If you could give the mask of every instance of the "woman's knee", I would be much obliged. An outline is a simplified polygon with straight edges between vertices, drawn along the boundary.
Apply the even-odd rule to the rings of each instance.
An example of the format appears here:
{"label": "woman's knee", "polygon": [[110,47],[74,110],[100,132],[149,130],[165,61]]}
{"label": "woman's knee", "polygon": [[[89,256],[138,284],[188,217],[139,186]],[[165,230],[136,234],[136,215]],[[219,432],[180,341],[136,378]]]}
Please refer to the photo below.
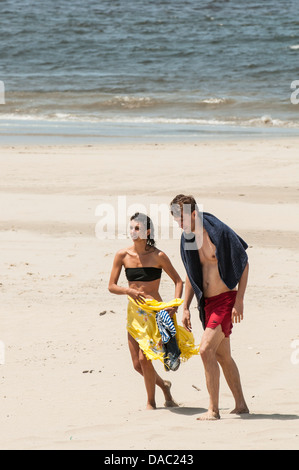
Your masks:
{"label": "woman's knee", "polygon": [[133,366],[136,371],[141,374],[142,374],[142,368],[140,362],[138,358],[134,358],[133,362]]}
{"label": "woman's knee", "polygon": [[150,366],[151,365],[151,361],[147,359],[147,358],[141,349],[139,352],[139,363],[142,369],[143,369]]}

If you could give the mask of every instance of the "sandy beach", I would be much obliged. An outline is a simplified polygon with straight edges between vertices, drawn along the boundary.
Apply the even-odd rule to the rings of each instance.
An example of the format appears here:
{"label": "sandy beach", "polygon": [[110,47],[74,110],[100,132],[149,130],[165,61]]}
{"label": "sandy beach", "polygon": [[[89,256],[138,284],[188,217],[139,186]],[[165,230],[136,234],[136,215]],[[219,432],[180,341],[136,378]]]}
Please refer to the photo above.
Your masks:
{"label": "sandy beach", "polygon": [[[299,175],[298,140],[273,138],[221,142],[91,145],[26,145],[0,146],[1,177],[0,239],[1,243],[1,340],[5,347],[5,362],[0,367],[1,449],[103,449],[107,450],[172,449],[299,449],[299,336],[298,313],[299,243]],[[96,209],[102,203],[115,204],[118,196],[126,196],[128,204],[157,202],[168,203],[178,193],[193,194],[204,209],[222,219],[248,242],[250,273],[245,302],[245,317],[243,323],[233,326],[232,350],[240,371],[245,396],[251,413],[243,416],[230,415],[234,403],[222,375],[220,395],[221,420],[217,422],[200,422],[195,419],[208,408],[208,400],[203,367],[199,356],[183,364],[177,372],[165,373],[161,363],[155,363],[158,372],[172,383],[172,392],[181,407],[165,409],[162,394],[157,390],[157,411],[145,411],[146,397],[142,378],[133,370],[127,344],[126,321],[127,298],[110,294],[107,288],[114,252],[130,244],[128,239],[100,239],[94,234],[97,222]],[[179,240],[158,237],[157,246],[166,252],[180,275],[186,277],[179,253]],[[160,292],[165,301],[173,298],[173,283],[164,274]],[[192,307],[193,332],[198,345],[202,332],[194,300]],[[125,285],[124,273],[119,281]]]}

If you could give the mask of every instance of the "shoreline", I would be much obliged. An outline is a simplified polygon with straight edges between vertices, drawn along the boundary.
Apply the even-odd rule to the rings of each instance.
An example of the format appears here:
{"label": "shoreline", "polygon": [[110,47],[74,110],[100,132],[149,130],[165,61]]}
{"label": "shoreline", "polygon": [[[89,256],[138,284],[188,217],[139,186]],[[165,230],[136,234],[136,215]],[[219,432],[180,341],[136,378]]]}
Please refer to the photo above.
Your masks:
{"label": "shoreline", "polygon": [[6,120],[2,119],[0,123],[0,133],[2,145],[9,145],[12,139],[19,145],[82,145],[86,144],[99,145],[122,145],[162,143],[166,144],[186,142],[190,143],[217,141],[247,140],[274,139],[274,140],[287,138],[292,140],[298,138],[298,128],[292,127],[282,127],[270,124],[251,126],[224,124],[216,124],[150,123],[116,122],[62,121]]}

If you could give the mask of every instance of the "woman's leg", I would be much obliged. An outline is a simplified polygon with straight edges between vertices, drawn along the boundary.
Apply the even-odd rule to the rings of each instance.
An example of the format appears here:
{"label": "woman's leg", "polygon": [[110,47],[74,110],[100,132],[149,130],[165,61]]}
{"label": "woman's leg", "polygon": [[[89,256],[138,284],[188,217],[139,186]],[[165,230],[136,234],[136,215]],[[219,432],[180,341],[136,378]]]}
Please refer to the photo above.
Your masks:
{"label": "woman's leg", "polygon": [[155,395],[156,379],[156,372],[150,360],[148,360],[141,349],[139,349],[139,360],[141,367],[144,379],[144,381],[147,393],[147,409],[156,409]]}
{"label": "woman's leg", "polygon": [[174,401],[172,397],[170,392],[171,384],[169,381],[165,381],[158,375],[153,366],[151,361],[147,359],[142,350],[140,349],[138,344],[130,334],[128,334],[128,338],[129,348],[135,370],[141,374],[144,378],[144,380],[148,398],[147,409],[156,409],[155,396],[155,385],[159,386],[163,392],[165,397],[165,406],[171,407],[172,406],[178,406]]}
{"label": "woman's leg", "polygon": [[147,409],[156,409],[155,396],[156,373],[150,361],[148,361],[140,348],[138,344],[130,334],[128,334],[128,338],[129,348],[131,355],[133,363],[134,369],[143,376],[147,393]]}

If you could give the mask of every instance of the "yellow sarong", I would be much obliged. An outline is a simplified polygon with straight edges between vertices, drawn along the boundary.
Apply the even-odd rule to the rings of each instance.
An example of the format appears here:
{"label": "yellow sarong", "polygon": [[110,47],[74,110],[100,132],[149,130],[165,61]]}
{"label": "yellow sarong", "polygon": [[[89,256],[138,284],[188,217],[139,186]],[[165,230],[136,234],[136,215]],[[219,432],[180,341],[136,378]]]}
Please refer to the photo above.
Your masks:
{"label": "yellow sarong", "polygon": [[[161,335],[158,328],[155,316],[157,312],[166,308],[179,306],[183,303],[183,299],[174,299],[169,302],[159,302],[153,299],[145,299],[146,304],[137,304],[132,298],[128,297],[129,299],[127,314],[127,329],[130,335],[138,342],[139,346],[149,360],[154,360],[158,359],[164,363],[164,353],[162,347]],[[181,353],[180,357],[182,361],[187,361],[190,357],[199,353],[199,346],[194,345],[194,338],[193,334],[177,324],[176,315],[172,317],[176,330],[176,339]]]}

